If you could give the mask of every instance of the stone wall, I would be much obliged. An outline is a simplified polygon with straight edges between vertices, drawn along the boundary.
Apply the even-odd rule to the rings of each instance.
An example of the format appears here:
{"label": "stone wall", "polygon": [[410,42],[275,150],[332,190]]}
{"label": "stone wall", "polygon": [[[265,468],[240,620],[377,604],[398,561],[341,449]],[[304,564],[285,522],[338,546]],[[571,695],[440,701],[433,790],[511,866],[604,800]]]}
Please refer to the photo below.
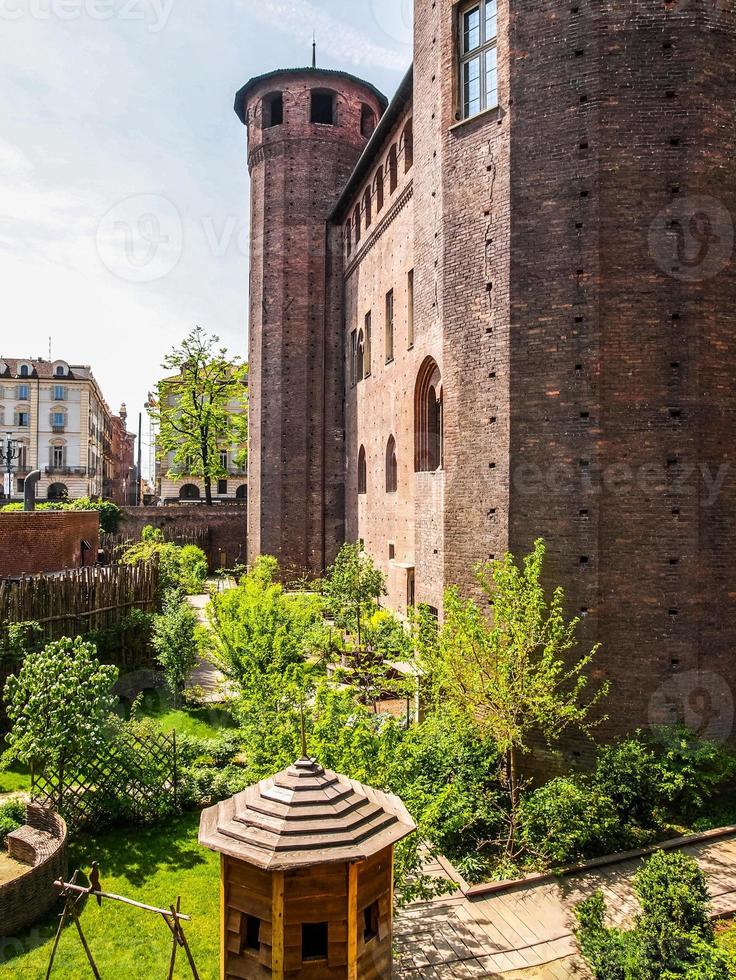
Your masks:
{"label": "stone wall", "polygon": [[[55,572],[95,564],[99,547],[99,515],[96,511],[62,512],[37,511],[32,513],[16,512],[0,513],[0,578],[5,578]],[[83,548],[83,541],[88,544],[90,548]]]}
{"label": "stone wall", "polygon": [[206,542],[202,545],[207,554],[211,572],[223,567],[232,567],[246,561],[247,538],[247,506],[237,504],[208,506],[196,504],[161,507],[123,508],[119,530],[121,535],[139,540],[144,527],[148,525],[173,533],[178,530],[185,534],[188,530],[206,531]]}

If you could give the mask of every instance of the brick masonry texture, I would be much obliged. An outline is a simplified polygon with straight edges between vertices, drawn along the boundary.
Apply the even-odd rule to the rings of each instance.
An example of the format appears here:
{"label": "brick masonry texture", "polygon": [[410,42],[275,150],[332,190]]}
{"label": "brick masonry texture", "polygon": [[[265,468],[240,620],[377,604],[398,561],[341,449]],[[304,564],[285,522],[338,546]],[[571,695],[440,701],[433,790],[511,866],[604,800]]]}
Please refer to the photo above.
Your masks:
{"label": "brick masonry texture", "polygon": [[[99,515],[95,512],[48,512],[16,513],[0,513],[0,578],[56,572],[81,567],[86,564],[95,564],[99,547]],[[83,540],[90,545],[90,550],[82,551]]]}
{"label": "brick masonry texture", "polygon": [[159,529],[185,532],[189,530],[206,530],[207,539],[203,546],[208,556],[210,571],[245,563],[247,547],[247,530],[246,507],[242,505],[218,505],[210,508],[202,505],[178,505],[169,507],[123,508],[119,530],[121,534],[139,540],[144,527],[151,526]]}
{"label": "brick masonry texture", "polygon": [[[457,6],[446,0],[415,0],[413,103],[396,112],[360,168],[329,227],[324,381],[293,390],[278,378],[255,394],[255,412],[267,417],[275,438],[252,450],[252,466],[267,466],[296,418],[322,416],[326,462],[296,454],[290,462],[306,506],[293,509],[294,492],[260,478],[271,494],[250,520],[264,532],[309,542],[302,521],[325,500],[325,560],[342,539],[361,539],[388,577],[390,606],[404,611],[406,565],[416,568],[416,599],[442,609],[442,592],[451,583],[477,596],[472,567],[510,550],[521,556],[542,536],[548,544],[547,585],[563,585],[585,649],[601,643],[594,680],[612,682],[605,736],[680,719],[714,737],[732,736],[736,687],[736,524],[736,403],[733,392],[736,336],[733,256],[736,18],[732,5],[710,0],[589,0],[498,3],[499,108],[463,123],[458,118]],[[285,286],[263,293],[261,268],[282,268],[284,190],[254,181],[255,345],[267,334],[258,318],[270,295],[282,304]],[[413,472],[414,384],[427,356],[440,368],[444,406],[444,467],[432,473]],[[407,174],[399,163],[399,186],[348,256],[344,229],[413,113],[414,163]],[[372,311],[371,377],[351,386],[350,337]],[[279,361],[280,338],[270,363],[282,373],[310,355],[308,316],[300,310],[286,364]],[[395,361],[384,363],[384,295],[393,287],[396,299]],[[398,493],[385,493],[385,446],[391,434],[397,441]],[[405,276],[414,268],[414,347],[407,350]],[[361,445],[367,450],[367,494],[358,494],[357,462]],[[271,550],[254,537],[251,552]],[[344,433],[343,486],[338,474]],[[334,390],[344,393],[344,417]],[[323,213],[310,204],[310,222]]]}

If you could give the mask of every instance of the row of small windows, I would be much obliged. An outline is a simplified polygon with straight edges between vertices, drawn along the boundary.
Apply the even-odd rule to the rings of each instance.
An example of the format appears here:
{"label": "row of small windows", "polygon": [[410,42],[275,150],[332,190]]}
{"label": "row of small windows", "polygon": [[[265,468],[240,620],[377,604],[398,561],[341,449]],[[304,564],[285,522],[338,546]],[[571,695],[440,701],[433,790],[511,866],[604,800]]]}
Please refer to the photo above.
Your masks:
{"label": "row of small windows", "polygon": [[[302,923],[301,962],[312,962],[327,961],[329,957],[329,922],[320,923]],[[241,912],[240,935],[240,954],[255,955],[260,954],[262,941],[262,921],[256,916]],[[359,921],[359,932],[365,945],[379,937],[381,925],[380,907],[378,901],[374,901],[364,909]]]}
{"label": "row of small windows", "polygon": [[[415,455],[414,466],[415,472],[433,472],[443,468],[444,462],[444,411],[442,382],[438,366],[432,358],[426,358],[418,376],[415,391]],[[385,489],[388,494],[398,492],[398,468],[397,445],[395,439],[391,434],[386,445],[384,465],[385,469]],[[368,489],[368,462],[365,447],[361,445],[358,453],[357,466],[357,476],[358,494],[365,495]]]}
{"label": "row of small windows", "polygon": [[[373,317],[370,310],[365,316],[363,328],[351,332],[350,376],[352,386],[371,376],[372,368]],[[393,288],[385,295],[385,312],[384,316],[385,334],[385,360],[388,365],[395,359],[395,294]],[[414,273],[412,269],[407,275],[407,349],[412,349],[414,344]]]}
{"label": "row of small windows", "polygon": [[[310,92],[309,113],[309,119],[312,124],[333,126],[337,124],[337,93],[331,90],[323,89],[315,89]],[[262,128],[266,129],[283,125],[285,118],[285,110],[284,93],[279,91],[270,94],[264,97],[262,107]],[[376,128],[377,120],[376,113],[368,104],[362,104],[360,124],[361,134],[368,139]]]}
{"label": "row of small windows", "polygon": [[[15,400],[28,402],[30,399],[30,386],[27,384],[21,384],[14,387],[13,391]],[[67,397],[67,390],[65,386],[61,385],[53,385],[49,390],[51,398],[55,401],[64,401]],[[7,390],[0,386],[0,400],[6,397],[14,397],[8,394]]]}
{"label": "row of small windows", "polygon": [[387,157],[386,164],[379,167],[371,184],[366,188],[361,201],[355,208],[352,218],[346,223],[345,238],[348,255],[352,254],[353,244],[357,247],[362,237],[362,231],[371,227],[374,216],[382,211],[385,201],[385,184],[387,178],[389,195],[393,194],[398,187],[399,167],[400,159],[403,159],[404,173],[408,173],[413,167],[413,121],[409,120],[402,133],[399,143],[391,146]]}

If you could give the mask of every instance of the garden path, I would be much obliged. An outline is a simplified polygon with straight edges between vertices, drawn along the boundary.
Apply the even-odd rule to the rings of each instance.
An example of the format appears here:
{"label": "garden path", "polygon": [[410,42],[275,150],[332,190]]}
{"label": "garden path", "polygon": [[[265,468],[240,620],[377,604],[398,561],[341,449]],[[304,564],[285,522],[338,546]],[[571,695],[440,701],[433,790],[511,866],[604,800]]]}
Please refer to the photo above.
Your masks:
{"label": "garden path", "polygon": [[[199,663],[190,676],[186,688],[200,688],[204,693],[204,702],[210,704],[221,703],[224,699],[227,689],[227,680],[224,674],[206,659],[200,659]],[[206,608],[210,600],[209,594],[188,596],[189,604],[195,609],[199,621],[202,625],[207,625]]]}
{"label": "garden path", "polygon": [[[637,908],[631,882],[644,857],[640,857],[605,859],[595,866],[563,877],[543,878],[491,892],[467,888],[432,902],[413,905],[400,914],[396,926],[399,961],[396,976],[402,980],[436,980],[459,977],[498,978],[509,980],[574,980],[590,976],[577,956],[573,930],[573,909],[578,903],[598,890],[604,891],[613,925],[631,925]],[[720,835],[687,840],[675,846],[695,858],[708,876],[714,916],[727,916],[736,912],[736,827]]]}

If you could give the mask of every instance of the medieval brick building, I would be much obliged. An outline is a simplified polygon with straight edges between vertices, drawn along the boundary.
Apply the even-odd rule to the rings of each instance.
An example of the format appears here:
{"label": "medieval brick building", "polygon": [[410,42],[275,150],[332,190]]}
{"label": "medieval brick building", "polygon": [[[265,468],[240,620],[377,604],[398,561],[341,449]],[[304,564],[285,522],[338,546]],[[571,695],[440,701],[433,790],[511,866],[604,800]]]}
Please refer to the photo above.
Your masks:
{"label": "medieval brick building", "polygon": [[617,706],[611,732],[680,716],[716,735],[731,732],[736,684],[736,406],[732,379],[736,357],[736,286],[732,258],[736,184],[732,163],[736,138],[736,12],[717,0],[539,0],[533,4],[507,0],[415,0],[414,64],[389,105],[371,86],[343,73],[307,68],[254,78],[238,95],[236,110],[247,127],[252,180],[250,553],[277,553],[285,565],[319,574],[344,540],[361,540],[387,575],[393,608],[424,601],[441,612],[443,589],[453,582],[472,592],[474,563],[506,552],[525,553],[539,535],[548,541],[548,581],[563,584],[585,644],[602,643],[598,672],[615,680]]}

